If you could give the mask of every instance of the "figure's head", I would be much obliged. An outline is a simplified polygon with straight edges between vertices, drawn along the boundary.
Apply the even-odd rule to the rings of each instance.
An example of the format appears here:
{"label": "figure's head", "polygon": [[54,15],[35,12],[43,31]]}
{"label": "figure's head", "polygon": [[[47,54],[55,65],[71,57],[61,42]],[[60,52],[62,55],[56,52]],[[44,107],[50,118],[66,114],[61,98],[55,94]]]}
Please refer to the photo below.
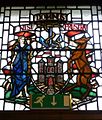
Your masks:
{"label": "figure's head", "polygon": [[68,35],[68,44],[71,42],[73,42],[77,44],[82,44],[88,42],[91,38],[89,34],[90,33],[79,31],[68,31],[66,34],[67,37]]}
{"label": "figure's head", "polygon": [[25,41],[25,37],[24,36],[20,36],[18,40],[19,40],[20,43],[24,43]]}
{"label": "figure's head", "polygon": [[87,37],[83,36],[80,38],[75,40],[75,43],[80,44],[82,44],[88,42],[91,38],[92,37]]}
{"label": "figure's head", "polygon": [[24,36],[20,36],[18,39],[19,42],[21,47],[23,47],[24,46],[26,41],[25,42],[25,37]]}

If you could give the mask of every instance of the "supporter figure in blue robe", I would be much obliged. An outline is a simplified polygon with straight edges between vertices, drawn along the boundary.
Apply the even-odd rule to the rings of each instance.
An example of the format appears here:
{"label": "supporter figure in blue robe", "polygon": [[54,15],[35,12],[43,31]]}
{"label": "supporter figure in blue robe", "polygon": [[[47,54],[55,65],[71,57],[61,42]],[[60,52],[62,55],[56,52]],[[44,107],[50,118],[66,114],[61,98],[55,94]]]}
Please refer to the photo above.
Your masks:
{"label": "supporter figure in blue robe", "polygon": [[28,92],[27,87],[30,83],[31,81],[31,55],[32,50],[31,46],[30,42],[31,44],[31,40],[29,39],[31,35],[26,33],[25,35],[25,33],[23,34],[19,33],[21,34],[18,34],[19,38],[17,42],[12,46],[11,45],[12,55],[12,69],[13,73],[11,77],[12,88],[11,97],[21,97],[25,96],[27,97],[29,96]]}

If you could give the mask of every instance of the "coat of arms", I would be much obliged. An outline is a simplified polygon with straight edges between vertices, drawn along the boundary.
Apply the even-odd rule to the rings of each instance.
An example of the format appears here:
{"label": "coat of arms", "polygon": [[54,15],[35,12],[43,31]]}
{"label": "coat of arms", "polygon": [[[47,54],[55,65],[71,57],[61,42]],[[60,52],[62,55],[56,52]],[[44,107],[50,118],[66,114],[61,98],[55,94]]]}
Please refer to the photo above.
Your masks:
{"label": "coat of arms", "polygon": [[9,42],[8,45],[8,51],[12,52],[7,64],[2,69],[7,78],[2,85],[5,89],[5,99],[19,103],[25,102],[26,104],[30,104],[31,108],[64,108],[71,109],[77,103],[82,104],[81,100],[82,101],[87,102],[87,101],[96,97],[96,92],[94,91],[98,86],[96,79],[98,75],[98,69],[92,64],[93,60],[93,50],[91,42],[92,36],[91,37],[87,30],[88,29],[86,24],[82,24],[68,23],[66,14],[51,13],[45,14],[38,14],[33,16],[34,22],[27,25],[23,25],[14,27],[14,35],[18,37],[17,39]]}

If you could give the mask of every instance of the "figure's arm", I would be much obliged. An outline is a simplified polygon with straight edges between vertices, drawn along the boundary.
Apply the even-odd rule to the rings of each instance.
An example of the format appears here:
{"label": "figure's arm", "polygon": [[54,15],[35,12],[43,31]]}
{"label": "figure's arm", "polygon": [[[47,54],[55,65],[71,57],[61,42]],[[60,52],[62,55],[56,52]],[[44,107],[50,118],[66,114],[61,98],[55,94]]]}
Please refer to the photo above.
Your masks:
{"label": "figure's arm", "polygon": [[78,59],[82,56],[83,52],[82,51],[78,51],[78,50],[74,52],[73,52],[71,57],[69,58],[73,61],[74,61]]}
{"label": "figure's arm", "polygon": [[78,59],[82,56],[82,51],[77,51],[73,52],[71,57],[69,58],[68,63],[68,68],[69,70],[71,66],[72,68],[72,61],[74,61]]}
{"label": "figure's arm", "polygon": [[72,62],[80,58],[82,54],[82,51],[76,51],[74,52],[73,52],[71,57],[69,58],[68,63],[68,72],[69,76],[68,74],[70,80],[72,77],[72,73],[73,67],[72,66]]}
{"label": "figure's arm", "polygon": [[14,43],[15,44],[10,44],[9,42],[8,47],[8,51],[9,55],[8,60],[8,64],[10,64],[12,69],[12,63],[13,63],[15,58],[17,54],[15,51],[15,48],[18,43],[13,41]]}
{"label": "figure's arm", "polygon": [[70,58],[68,61],[68,76],[70,80],[72,77],[72,73],[71,75],[72,69],[72,60]]}

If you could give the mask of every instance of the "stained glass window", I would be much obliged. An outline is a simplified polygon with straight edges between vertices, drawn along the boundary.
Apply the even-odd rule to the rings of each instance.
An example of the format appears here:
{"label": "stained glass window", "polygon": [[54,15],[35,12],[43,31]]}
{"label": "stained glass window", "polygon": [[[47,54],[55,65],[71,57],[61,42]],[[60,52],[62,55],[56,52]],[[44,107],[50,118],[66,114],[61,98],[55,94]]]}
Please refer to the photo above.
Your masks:
{"label": "stained glass window", "polygon": [[20,110],[43,109],[57,109],[80,110],[102,110],[102,81],[101,83],[102,75],[102,56],[101,52],[102,46],[101,39],[102,41],[102,21],[101,6],[39,6],[25,7],[21,7],[1,7],[0,12],[0,76],[0,110]]}

